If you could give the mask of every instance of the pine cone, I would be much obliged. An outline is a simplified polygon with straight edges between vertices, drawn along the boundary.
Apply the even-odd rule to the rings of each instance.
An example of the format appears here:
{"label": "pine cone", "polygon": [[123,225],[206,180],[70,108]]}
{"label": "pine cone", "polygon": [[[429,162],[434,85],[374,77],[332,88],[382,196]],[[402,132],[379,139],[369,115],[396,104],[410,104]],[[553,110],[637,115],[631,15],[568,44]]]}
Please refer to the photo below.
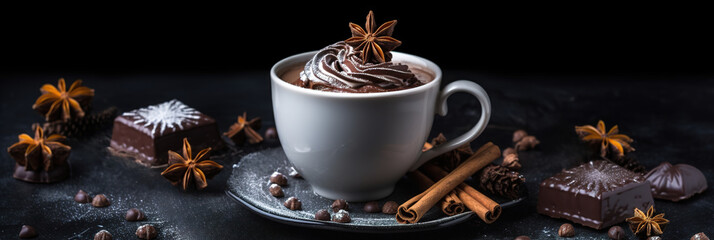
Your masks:
{"label": "pine cone", "polygon": [[477,173],[480,187],[490,192],[507,198],[514,199],[518,198],[521,191],[521,186],[525,182],[525,178],[517,172],[509,170],[508,168],[502,166],[491,164]]}
{"label": "pine cone", "polygon": [[[66,122],[60,121],[55,121],[43,123],[41,126],[48,135],[55,134],[59,134],[67,137],[74,138],[88,136],[95,132],[105,128],[105,127],[110,126],[117,115],[118,111],[116,107],[110,107],[99,113],[95,113],[81,118],[72,119]],[[38,125],[40,124],[34,123]]]}

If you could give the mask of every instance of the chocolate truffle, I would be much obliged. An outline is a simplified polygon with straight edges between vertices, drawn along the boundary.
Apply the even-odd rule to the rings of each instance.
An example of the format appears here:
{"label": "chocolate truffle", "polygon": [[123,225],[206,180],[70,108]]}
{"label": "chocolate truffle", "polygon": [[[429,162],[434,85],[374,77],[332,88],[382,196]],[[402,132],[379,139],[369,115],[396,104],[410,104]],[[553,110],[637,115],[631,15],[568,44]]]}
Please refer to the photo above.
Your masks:
{"label": "chocolate truffle", "polygon": [[688,164],[680,164],[672,165],[667,162],[663,162],[644,176],[650,182],[652,194],[654,198],[669,200],[675,202],[689,198],[695,194],[703,192],[707,187],[706,179],[700,170]]}
{"label": "chocolate truffle", "polygon": [[134,158],[140,163],[147,166],[159,166],[167,164],[168,158],[168,150],[180,152],[183,138],[187,138],[196,145],[191,147],[195,149],[213,148],[214,150],[222,148],[224,144],[219,134],[217,125],[214,119],[174,99],[170,101],[123,113],[114,120],[114,126],[110,146],[113,151],[120,155],[126,155]]}
{"label": "chocolate truffle", "polygon": [[537,207],[537,212],[556,218],[564,218],[583,225],[597,229],[602,229],[623,221],[633,212],[634,208],[647,209],[653,202],[648,183],[642,176],[619,166],[608,161],[602,160],[598,161],[592,161],[571,169],[565,170],[543,181],[540,185]]}

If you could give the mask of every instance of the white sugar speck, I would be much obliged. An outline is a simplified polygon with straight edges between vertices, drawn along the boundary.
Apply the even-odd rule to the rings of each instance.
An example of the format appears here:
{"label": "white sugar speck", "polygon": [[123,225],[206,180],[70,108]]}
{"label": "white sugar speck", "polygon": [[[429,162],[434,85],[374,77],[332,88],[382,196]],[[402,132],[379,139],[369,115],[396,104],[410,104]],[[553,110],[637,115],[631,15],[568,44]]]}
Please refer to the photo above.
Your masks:
{"label": "white sugar speck", "polygon": [[196,120],[200,118],[200,112],[190,107],[175,99],[163,103],[138,109],[122,114],[124,116],[131,116],[137,118],[134,122],[136,125],[142,124],[146,127],[151,127],[151,133],[155,134],[158,128],[160,134],[163,134],[166,128],[174,129],[175,128],[183,129],[183,122],[192,123],[197,123]]}

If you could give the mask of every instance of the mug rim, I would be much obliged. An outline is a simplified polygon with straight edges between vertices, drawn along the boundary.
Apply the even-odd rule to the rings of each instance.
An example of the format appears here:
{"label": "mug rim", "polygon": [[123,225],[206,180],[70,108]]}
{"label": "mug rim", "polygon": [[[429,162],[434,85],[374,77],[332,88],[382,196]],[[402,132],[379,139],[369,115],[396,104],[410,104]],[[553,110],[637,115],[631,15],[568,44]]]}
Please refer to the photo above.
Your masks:
{"label": "mug rim", "polygon": [[[442,72],[439,66],[433,62],[425,58],[411,54],[395,51],[391,51],[393,58],[397,56],[417,59],[423,63],[424,67],[428,69],[434,73],[434,78],[426,84],[411,88],[393,91],[383,92],[354,93],[348,92],[333,92],[323,91],[296,86],[287,82],[277,75],[278,69],[282,69],[286,65],[292,62],[296,59],[303,58],[307,56],[313,56],[320,50],[316,50],[292,55],[281,60],[274,64],[271,69],[270,72],[271,81],[275,84],[277,84],[286,89],[308,95],[327,97],[354,98],[365,98],[390,97],[415,93],[425,91],[435,86],[438,87],[442,77]],[[410,62],[414,64],[419,64],[419,62]]]}

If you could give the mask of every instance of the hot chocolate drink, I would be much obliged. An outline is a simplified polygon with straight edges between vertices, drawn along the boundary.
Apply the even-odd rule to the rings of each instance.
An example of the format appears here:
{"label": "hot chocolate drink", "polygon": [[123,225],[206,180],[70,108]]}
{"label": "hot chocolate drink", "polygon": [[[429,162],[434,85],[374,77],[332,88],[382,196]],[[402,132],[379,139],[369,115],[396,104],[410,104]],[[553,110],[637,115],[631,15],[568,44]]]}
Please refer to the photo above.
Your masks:
{"label": "hot chocolate drink", "polygon": [[399,46],[401,42],[391,37],[396,20],[385,23],[377,28],[372,11],[367,15],[366,31],[356,24],[350,23],[352,37],[344,41],[339,41],[320,50],[307,62],[297,78],[289,73],[283,75],[283,79],[290,81],[296,79],[292,84],[305,88],[333,92],[364,93],[394,91],[418,87],[434,79],[434,75],[426,71],[407,65],[409,64],[392,62],[390,51]]}

